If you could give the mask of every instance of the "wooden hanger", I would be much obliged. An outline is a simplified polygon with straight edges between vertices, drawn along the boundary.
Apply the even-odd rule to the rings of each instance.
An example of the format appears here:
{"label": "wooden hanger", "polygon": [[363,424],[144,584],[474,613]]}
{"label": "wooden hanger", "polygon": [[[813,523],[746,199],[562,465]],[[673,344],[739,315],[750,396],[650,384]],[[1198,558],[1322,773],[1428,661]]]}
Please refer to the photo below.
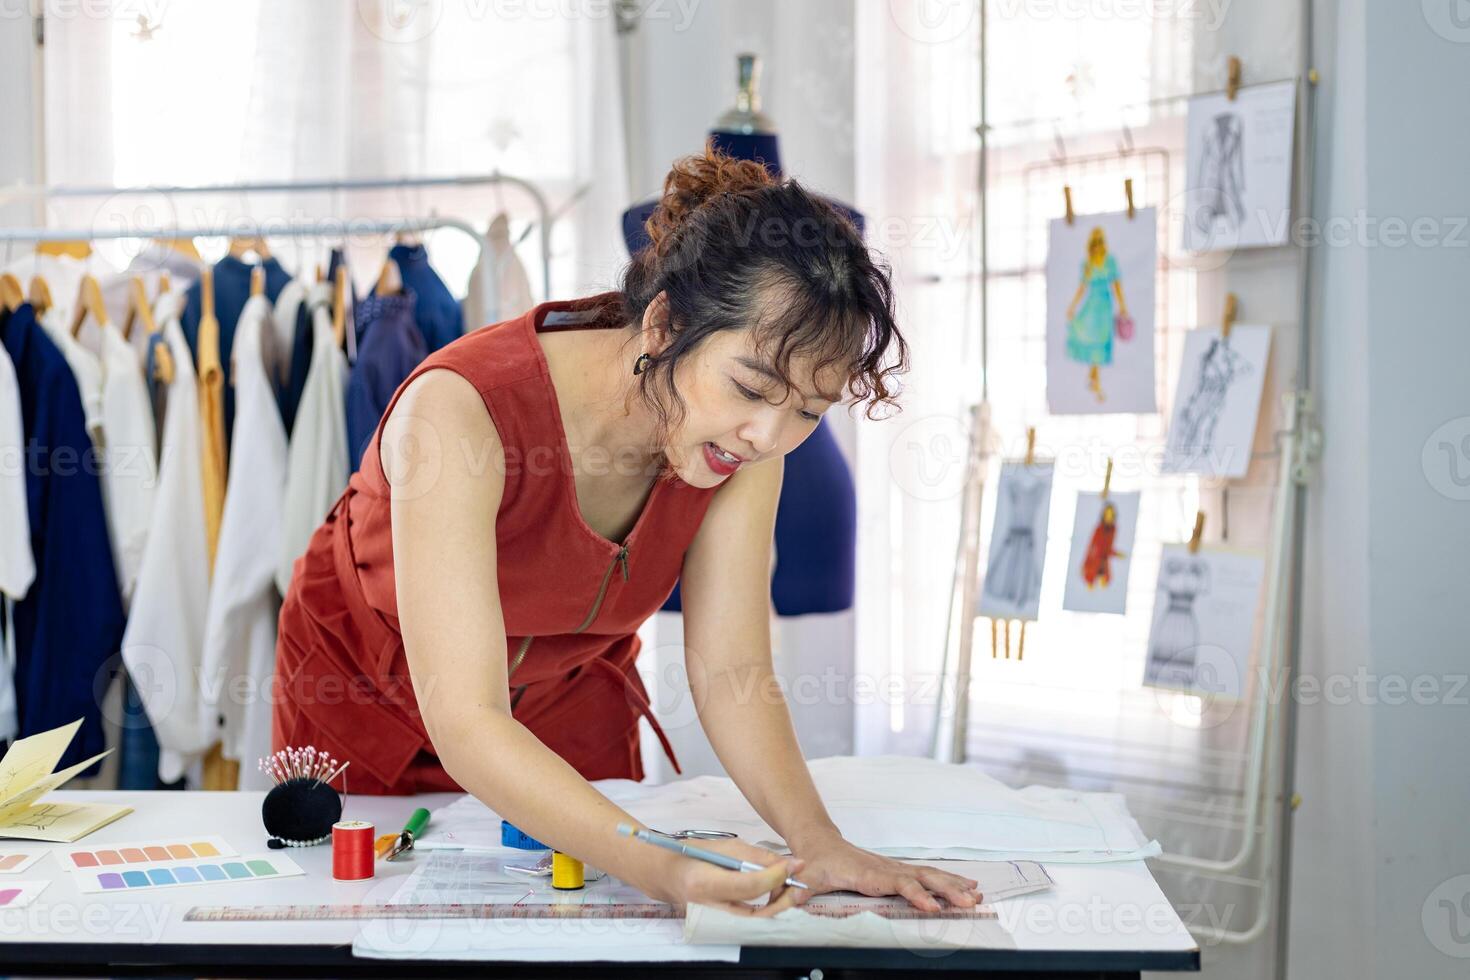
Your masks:
{"label": "wooden hanger", "polygon": [[265,288],[265,272],[262,266],[258,265],[252,268],[251,272],[249,294],[252,298],[263,295]]}
{"label": "wooden hanger", "polygon": [[171,282],[167,272],[160,272],[158,283],[157,298],[167,294],[171,289]]}
{"label": "wooden hanger", "polygon": [[213,319],[215,315],[215,309],[212,270],[208,265],[201,272],[201,319]]}
{"label": "wooden hanger", "polygon": [[332,314],[332,324],[334,340],[339,349],[343,347],[345,341],[346,319],[347,271],[344,265],[339,265],[335,273],[333,287]]}
{"label": "wooden hanger", "polygon": [[48,241],[38,243],[36,247],[37,254],[59,256],[66,255],[79,259],[84,259],[92,254],[91,243],[85,240],[72,240],[68,241]]}
{"label": "wooden hanger", "polygon": [[8,312],[15,312],[25,301],[25,294],[19,279],[9,272],[0,274],[0,301]]}
{"label": "wooden hanger", "polygon": [[30,281],[29,296],[30,302],[38,315],[43,314],[53,306],[53,298],[49,286],[45,279],[39,275],[34,275]]}
{"label": "wooden hanger", "polygon": [[402,293],[402,282],[401,271],[396,261],[388,257],[384,262],[374,290],[376,295],[384,296],[389,295],[396,295]]}
{"label": "wooden hanger", "polygon": [[69,331],[76,338],[86,317],[89,313],[99,328],[105,328],[110,324],[99,283],[92,275],[84,275],[79,288],[75,309]]}
{"label": "wooden hanger", "polygon": [[124,339],[131,339],[132,326],[137,319],[142,318],[146,335],[150,335],[158,331],[146,292],[145,283],[141,276],[133,276],[130,282],[127,313],[122,328]]}

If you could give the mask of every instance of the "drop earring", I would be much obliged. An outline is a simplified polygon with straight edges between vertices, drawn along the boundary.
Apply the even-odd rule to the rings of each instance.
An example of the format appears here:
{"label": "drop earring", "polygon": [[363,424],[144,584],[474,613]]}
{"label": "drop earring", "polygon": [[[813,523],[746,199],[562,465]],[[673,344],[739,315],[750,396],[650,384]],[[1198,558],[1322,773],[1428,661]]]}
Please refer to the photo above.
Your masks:
{"label": "drop earring", "polygon": [[636,376],[645,372],[652,359],[651,355],[644,351],[635,361],[632,373]]}

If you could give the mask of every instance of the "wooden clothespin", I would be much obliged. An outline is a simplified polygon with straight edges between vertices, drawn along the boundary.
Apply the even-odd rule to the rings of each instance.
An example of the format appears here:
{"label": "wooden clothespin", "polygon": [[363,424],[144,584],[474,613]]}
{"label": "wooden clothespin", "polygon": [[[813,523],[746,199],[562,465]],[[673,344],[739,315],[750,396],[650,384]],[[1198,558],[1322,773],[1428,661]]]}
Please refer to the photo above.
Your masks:
{"label": "wooden clothespin", "polygon": [[252,268],[251,273],[249,294],[252,298],[263,295],[265,290],[265,274],[263,266],[257,265]]}
{"label": "wooden clothespin", "polygon": [[1189,554],[1197,554],[1199,550],[1202,538],[1202,533],[1205,521],[1205,515],[1203,511],[1197,511],[1196,519],[1192,535],[1188,545]]}
{"label": "wooden clothespin", "polygon": [[1036,432],[1035,427],[1028,427],[1027,432],[1027,447],[1024,461],[1024,465],[1028,468],[1034,464],[1034,453]]}
{"label": "wooden clothespin", "polygon": [[991,633],[992,655],[992,659],[998,659],[998,625],[995,619],[991,617],[990,622]]}
{"label": "wooden clothespin", "polygon": [[1010,619],[1006,619],[1004,629],[1005,659],[1010,659],[1011,642],[1010,641]]}
{"label": "wooden clothespin", "polygon": [[1242,71],[1242,66],[1240,58],[1232,55],[1227,60],[1227,77],[1226,96],[1229,101],[1235,101],[1241,83]]}
{"label": "wooden clothespin", "polygon": [[1100,496],[1101,499],[1106,500],[1109,496],[1111,477],[1113,470],[1113,461],[1110,456],[1107,461],[1104,481]]}
{"label": "wooden clothespin", "polygon": [[1073,205],[1071,187],[1065,184],[1063,189],[1065,201],[1065,217],[1066,221],[1069,226],[1075,224],[1075,215]]}
{"label": "wooden clothespin", "polygon": [[0,275],[0,301],[8,312],[13,312],[25,303],[25,294],[20,281],[16,276],[7,272]]}
{"label": "wooden clothespin", "polygon": [[1024,653],[1026,626],[1026,621],[1022,620],[1020,624],[1019,638],[1017,656],[1018,662],[1024,658]]}
{"label": "wooden clothespin", "polygon": [[1227,292],[1221,327],[1221,340],[1228,340],[1237,316],[1238,304],[1236,294]]}
{"label": "wooden clothespin", "polygon": [[1131,178],[1125,178],[1124,185],[1125,193],[1127,204],[1127,216],[1131,221],[1135,216],[1135,207],[1133,193],[1133,183]]}

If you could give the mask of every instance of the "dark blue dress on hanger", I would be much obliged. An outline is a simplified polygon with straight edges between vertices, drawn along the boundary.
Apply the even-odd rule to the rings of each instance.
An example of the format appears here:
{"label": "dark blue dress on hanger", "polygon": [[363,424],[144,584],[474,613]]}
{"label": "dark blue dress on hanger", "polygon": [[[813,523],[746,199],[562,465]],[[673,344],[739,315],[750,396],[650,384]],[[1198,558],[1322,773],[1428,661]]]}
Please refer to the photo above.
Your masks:
{"label": "dark blue dress on hanger", "polygon": [[[778,616],[839,612],[852,607],[855,583],[856,514],[855,490],[848,464],[824,419],[798,448],[787,455],[775,530],[776,565],[772,577],[772,600]],[[758,161],[779,178],[781,171],[777,138],[770,134],[742,134],[715,131],[710,134],[710,143],[730,156]],[[632,255],[649,244],[645,224],[658,201],[645,201],[624,211],[622,223],[625,241]],[[846,205],[829,199],[829,203],[850,218],[861,233],[864,225],[863,215]],[[678,584],[661,610],[682,611]]]}

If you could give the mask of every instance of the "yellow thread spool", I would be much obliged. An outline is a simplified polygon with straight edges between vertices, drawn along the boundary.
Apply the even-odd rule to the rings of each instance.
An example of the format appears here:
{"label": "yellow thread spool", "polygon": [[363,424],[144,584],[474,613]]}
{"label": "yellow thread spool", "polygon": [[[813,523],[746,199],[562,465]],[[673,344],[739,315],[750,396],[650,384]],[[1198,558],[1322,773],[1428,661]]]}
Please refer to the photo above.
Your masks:
{"label": "yellow thread spool", "polygon": [[557,851],[553,851],[552,858],[552,884],[554,888],[562,890],[574,890],[583,888],[585,883],[584,864],[579,860]]}

